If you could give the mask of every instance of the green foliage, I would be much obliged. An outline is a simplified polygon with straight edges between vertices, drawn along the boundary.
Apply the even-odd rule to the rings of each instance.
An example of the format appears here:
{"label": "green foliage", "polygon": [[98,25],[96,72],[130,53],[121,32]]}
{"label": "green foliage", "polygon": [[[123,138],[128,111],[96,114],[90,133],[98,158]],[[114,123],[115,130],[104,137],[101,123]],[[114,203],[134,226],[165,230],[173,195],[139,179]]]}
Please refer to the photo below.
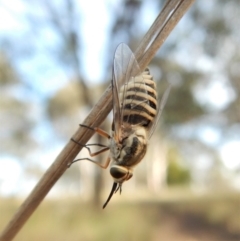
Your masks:
{"label": "green foliage", "polygon": [[191,178],[189,170],[182,167],[177,163],[177,162],[173,161],[169,163],[167,177],[167,182],[169,185],[184,184],[189,184],[191,180]]}
{"label": "green foliage", "polygon": [[174,60],[170,59],[163,57],[165,58],[155,57],[151,63],[151,67],[158,69],[161,65],[161,77],[155,76],[156,80],[160,79],[162,84],[158,84],[158,92],[161,97],[163,93],[166,88],[167,88],[168,82],[175,83],[171,89],[170,95],[167,101],[166,106],[163,113],[164,119],[165,124],[169,125],[182,124],[197,118],[203,115],[205,111],[195,98],[193,90],[197,84],[202,80],[203,74],[197,71],[191,71],[186,69]]}
{"label": "green foliage", "polygon": [[170,149],[168,156],[169,160],[169,163],[167,171],[167,181],[168,185],[185,185],[190,183],[191,179],[190,170],[189,170],[181,165],[181,159],[180,155],[176,149]]}

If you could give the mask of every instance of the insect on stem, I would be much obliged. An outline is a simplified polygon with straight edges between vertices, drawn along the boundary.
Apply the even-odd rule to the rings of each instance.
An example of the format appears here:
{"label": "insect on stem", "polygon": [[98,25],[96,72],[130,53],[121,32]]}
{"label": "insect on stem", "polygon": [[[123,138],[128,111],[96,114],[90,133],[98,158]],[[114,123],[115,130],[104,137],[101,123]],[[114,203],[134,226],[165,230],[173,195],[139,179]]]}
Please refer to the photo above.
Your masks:
{"label": "insect on stem", "polygon": [[[74,142],[70,141],[66,145],[32,191],[3,230],[0,236],[0,241],[11,241],[16,235],[54,185],[68,168],[68,163],[72,162],[82,148],[80,145],[76,145]],[[167,1],[163,9],[158,16],[152,26],[146,34],[135,52],[136,59],[140,65],[140,70],[143,71],[161,46],[169,34],[188,9],[194,2],[194,0],[170,0],[172,1]],[[112,109],[112,86],[110,85],[86,118],[83,124],[87,126],[100,126]],[[86,144],[93,134],[88,131],[84,128],[80,127],[73,136],[73,140],[78,140],[81,144]],[[166,21],[166,17],[169,19],[165,25],[161,24]],[[159,33],[157,39],[155,33]],[[151,40],[155,39],[155,41]]]}

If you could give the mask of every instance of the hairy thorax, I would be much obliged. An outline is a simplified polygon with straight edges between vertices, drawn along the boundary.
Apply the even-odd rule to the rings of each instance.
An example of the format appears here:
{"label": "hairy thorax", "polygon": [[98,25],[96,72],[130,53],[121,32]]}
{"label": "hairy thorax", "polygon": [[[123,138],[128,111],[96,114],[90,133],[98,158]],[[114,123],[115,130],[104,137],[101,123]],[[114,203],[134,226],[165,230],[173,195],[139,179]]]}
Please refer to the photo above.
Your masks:
{"label": "hairy thorax", "polygon": [[138,127],[133,128],[131,133],[128,135],[125,134],[122,140],[122,143],[116,143],[113,138],[112,138],[110,146],[110,150],[112,161],[113,159],[113,164],[115,164],[132,167],[138,164],[142,159],[145,156],[147,148],[147,144],[146,131],[144,127],[142,127],[138,126]]}

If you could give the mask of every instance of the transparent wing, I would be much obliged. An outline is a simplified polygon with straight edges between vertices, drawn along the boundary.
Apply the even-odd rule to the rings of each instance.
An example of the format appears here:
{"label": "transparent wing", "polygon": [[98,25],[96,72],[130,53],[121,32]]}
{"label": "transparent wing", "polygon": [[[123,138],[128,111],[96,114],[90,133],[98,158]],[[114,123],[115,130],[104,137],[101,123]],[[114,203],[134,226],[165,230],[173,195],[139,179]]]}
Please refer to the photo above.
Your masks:
{"label": "transparent wing", "polygon": [[[137,62],[133,53],[127,45],[123,43],[122,43],[120,44],[119,44],[115,52],[114,58],[113,71],[112,85],[113,91],[113,114],[114,118],[113,122],[114,126],[115,141],[119,141],[122,135],[121,134],[121,128],[123,120],[122,109],[124,105],[123,100],[124,102],[125,91],[127,88],[127,84],[131,78],[136,76],[136,75],[140,73],[140,70]],[[123,95],[120,97],[119,95],[121,87],[124,89],[122,92]]]}
{"label": "transparent wing", "polygon": [[165,91],[163,95],[163,96],[159,102],[158,100],[158,105],[157,114],[154,120],[149,128],[149,132],[148,139],[150,139],[155,130],[160,118],[162,112],[164,108],[171,89],[171,85],[169,85],[167,89]]}
{"label": "transparent wing", "polygon": [[147,70],[142,73],[134,77],[131,77],[127,82],[124,87],[126,88],[122,90],[123,107],[121,117],[122,123],[127,127],[135,125],[144,126],[148,125],[149,121],[149,117],[151,120],[151,116],[149,115],[147,110],[149,106],[149,101],[148,88],[149,88],[145,82],[144,75],[148,75],[148,70]]}

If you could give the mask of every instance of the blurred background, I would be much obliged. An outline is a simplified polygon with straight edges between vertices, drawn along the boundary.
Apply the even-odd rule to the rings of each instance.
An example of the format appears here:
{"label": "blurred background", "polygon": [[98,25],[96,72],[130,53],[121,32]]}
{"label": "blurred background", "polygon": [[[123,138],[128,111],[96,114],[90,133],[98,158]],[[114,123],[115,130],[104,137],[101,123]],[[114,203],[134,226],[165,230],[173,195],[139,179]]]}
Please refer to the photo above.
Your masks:
{"label": "blurred background", "polygon": [[[151,139],[147,155],[135,170],[133,179],[123,185],[123,193],[114,195],[106,210],[102,211],[101,207],[110,192],[112,182],[108,170],[102,170],[86,161],[72,165],[53,188],[45,200],[23,228],[15,240],[165,240],[195,241],[208,240],[240,240],[240,62],[240,2],[236,0],[225,1],[221,0],[202,0],[195,3],[190,9],[170,35],[151,63],[149,67],[159,87],[158,92],[161,97],[169,81],[173,86],[158,127]],[[165,1],[155,0],[122,0],[86,1],[68,0],[54,1],[40,0],[26,1],[0,0],[0,141],[0,230],[3,228],[71,137],[110,83],[114,51],[119,43],[125,42],[134,50],[161,10]],[[112,119],[111,113],[101,127],[109,132]],[[107,143],[98,137],[94,137],[90,142]],[[84,150],[78,157],[88,157],[88,152]],[[101,155],[97,161],[104,161],[107,155]]]}

